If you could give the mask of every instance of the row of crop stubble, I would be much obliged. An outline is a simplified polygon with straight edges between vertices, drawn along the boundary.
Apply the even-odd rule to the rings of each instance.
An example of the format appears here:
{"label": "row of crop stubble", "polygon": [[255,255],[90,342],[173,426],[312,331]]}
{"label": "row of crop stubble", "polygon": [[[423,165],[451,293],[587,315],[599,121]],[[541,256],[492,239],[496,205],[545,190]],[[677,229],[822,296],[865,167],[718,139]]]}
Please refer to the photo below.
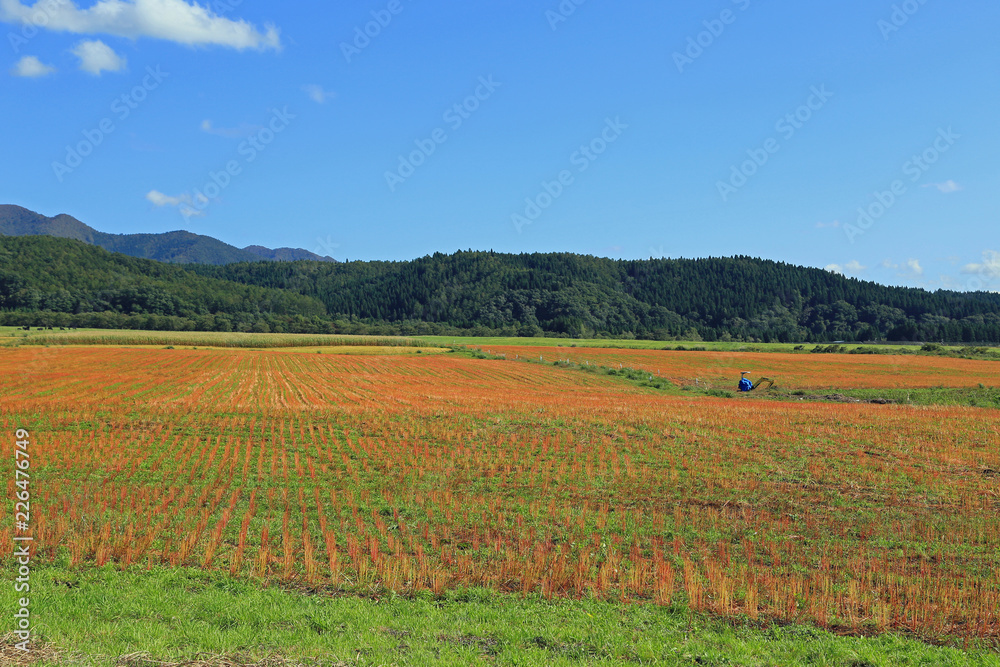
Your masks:
{"label": "row of crop stubble", "polygon": [[[767,616],[844,628],[906,629],[924,636],[947,634],[996,638],[1000,633],[1000,535],[998,482],[997,411],[983,409],[768,403],[658,396],[616,384],[611,379],[539,365],[451,357],[342,357],[269,352],[25,348],[0,352],[2,428],[28,427],[33,433],[35,558],[68,567],[173,565],[222,569],[237,575],[367,593],[482,586],[511,591],[685,604],[726,615]],[[5,504],[0,519],[0,558],[11,562],[12,509]],[[0,462],[11,487],[11,441],[2,440]]]}

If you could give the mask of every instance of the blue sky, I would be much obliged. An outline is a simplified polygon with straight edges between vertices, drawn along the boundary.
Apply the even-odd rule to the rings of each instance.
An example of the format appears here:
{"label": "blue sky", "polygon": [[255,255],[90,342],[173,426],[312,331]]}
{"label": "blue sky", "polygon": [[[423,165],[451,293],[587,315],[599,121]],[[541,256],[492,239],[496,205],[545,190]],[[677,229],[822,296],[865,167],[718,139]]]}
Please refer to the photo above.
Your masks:
{"label": "blue sky", "polygon": [[834,270],[883,283],[963,289],[1000,289],[1000,165],[1000,41],[996,37],[1000,6],[992,0],[846,0],[822,4],[787,0],[535,0],[498,3],[427,0],[359,0],[352,3],[152,0],[48,1],[0,0],[1,46],[0,202],[19,204],[48,215],[68,212],[99,230],[117,233],[191,230],[235,244],[301,247],[341,259],[404,259],[468,248],[509,252],[566,251],[624,258],[750,255]]}

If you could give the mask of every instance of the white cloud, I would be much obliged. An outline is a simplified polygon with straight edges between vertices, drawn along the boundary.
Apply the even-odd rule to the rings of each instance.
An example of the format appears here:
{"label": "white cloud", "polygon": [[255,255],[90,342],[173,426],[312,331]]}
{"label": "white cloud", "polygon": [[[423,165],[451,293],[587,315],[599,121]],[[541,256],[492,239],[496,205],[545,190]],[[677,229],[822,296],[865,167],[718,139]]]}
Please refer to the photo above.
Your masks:
{"label": "white cloud", "polygon": [[932,183],[923,185],[922,187],[934,187],[944,194],[951,194],[962,190],[963,188],[953,180],[949,180],[941,183]]}
{"label": "white cloud", "polygon": [[80,69],[91,74],[99,76],[102,71],[118,72],[124,69],[127,61],[103,42],[98,40],[80,42],[71,52],[80,59]]}
{"label": "white cloud", "polygon": [[959,291],[963,288],[962,282],[949,275],[941,274],[939,277],[939,281],[944,289]]}
{"label": "white cloud", "polygon": [[13,76],[35,78],[45,76],[56,71],[54,67],[43,64],[36,56],[24,56],[10,71]]}
{"label": "white cloud", "polygon": [[178,206],[185,201],[182,197],[172,197],[156,190],[152,190],[144,197],[156,207],[168,206]]}
{"label": "white cloud", "polygon": [[237,127],[233,128],[229,128],[215,127],[210,119],[204,119],[200,126],[201,130],[207,133],[228,138],[240,138],[247,137],[261,130],[262,126],[244,123]]}
{"label": "white cloud", "polygon": [[918,259],[912,258],[908,258],[905,263],[901,264],[895,262],[890,259],[885,259],[881,262],[881,266],[886,269],[895,270],[897,278],[912,280],[923,277],[924,273],[924,269]]}
{"label": "white cloud", "polygon": [[819,222],[816,223],[816,229],[831,228],[839,228],[841,224],[839,221],[834,221],[829,223]]}
{"label": "white cloud", "polygon": [[40,25],[35,16],[43,13],[47,18],[44,27],[50,30],[80,34],[106,34],[133,39],[148,37],[192,46],[215,45],[238,49],[281,50],[280,35],[276,27],[267,25],[263,33],[247,21],[220,17],[210,7],[181,0],[100,0],[84,10],[71,1],[47,2],[41,0],[33,6],[25,5],[19,0],[0,0],[0,21],[29,25]]}
{"label": "white cloud", "polygon": [[301,87],[313,101],[322,104],[336,96],[334,92],[325,90],[321,85],[315,84],[308,84]]}
{"label": "white cloud", "polygon": [[181,207],[186,217],[199,216],[203,216],[204,212],[194,208],[195,203],[203,205],[208,203],[208,199],[203,194],[199,193],[194,197],[186,193],[176,196],[169,196],[155,189],[148,192],[144,198],[158,208],[168,206],[177,207]]}
{"label": "white cloud", "polygon": [[825,270],[842,275],[845,275],[849,273],[854,274],[861,272],[867,269],[868,267],[861,264],[856,260],[852,260],[843,265],[835,263],[830,264],[825,267]]}
{"label": "white cloud", "polygon": [[977,274],[990,277],[1000,277],[1000,252],[992,250],[983,251],[983,259],[982,263],[971,263],[964,266],[960,271],[964,274]]}

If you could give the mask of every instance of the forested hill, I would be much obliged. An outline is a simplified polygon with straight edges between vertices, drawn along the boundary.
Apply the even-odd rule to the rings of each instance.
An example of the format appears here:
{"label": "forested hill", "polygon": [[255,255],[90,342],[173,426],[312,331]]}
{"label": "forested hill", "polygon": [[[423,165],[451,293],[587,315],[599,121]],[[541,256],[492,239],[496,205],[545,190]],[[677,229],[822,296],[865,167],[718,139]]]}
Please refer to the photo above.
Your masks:
{"label": "forested hill", "polygon": [[406,262],[355,262],[333,265],[304,262],[273,264],[233,264],[223,267],[188,267],[202,274],[250,285],[287,289],[319,299],[334,316],[384,322],[430,322],[461,329],[478,329],[530,336],[543,331],[574,336],[609,335],[664,339],[687,338],[788,341],[940,340],[974,342],[1000,342],[1000,295],[992,293],[964,293],[888,287],[823,271],[746,257],[681,260],[664,259],[624,261],[569,254],[507,254],[468,251],[450,255],[438,254]]}
{"label": "forested hill", "polygon": [[44,236],[0,237],[0,323],[113,328],[190,329],[231,330],[237,328],[262,330],[269,319],[300,320],[326,317],[325,307],[315,299],[290,291],[238,284],[193,273],[180,266],[126,256],[78,241]]}
{"label": "forested hill", "polygon": [[42,236],[0,237],[0,324],[347,333],[552,335],[799,342],[910,340],[962,342],[1000,342],[1000,295],[891,288],[822,271],[744,257],[726,259],[622,261],[568,254],[507,255],[490,252],[439,254],[405,262],[253,262],[223,266],[167,264],[113,253],[78,241]]}

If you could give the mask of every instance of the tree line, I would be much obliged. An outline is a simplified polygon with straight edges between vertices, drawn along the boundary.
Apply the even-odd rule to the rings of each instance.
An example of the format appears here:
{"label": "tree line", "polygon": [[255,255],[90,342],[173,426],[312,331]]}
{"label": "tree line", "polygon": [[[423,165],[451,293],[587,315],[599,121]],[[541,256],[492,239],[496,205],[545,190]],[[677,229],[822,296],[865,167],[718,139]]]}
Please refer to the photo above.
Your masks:
{"label": "tree line", "polygon": [[0,237],[0,324],[152,329],[373,334],[448,334],[636,338],[666,340],[728,340],[754,342],[913,341],[1000,342],[1000,294],[889,287],[813,269],[748,257],[685,259],[616,260],[565,253],[505,254],[483,250],[436,254],[405,262],[359,261],[334,264],[310,261],[237,263],[223,266],[167,264],[115,254],[72,240],[47,237]]}

